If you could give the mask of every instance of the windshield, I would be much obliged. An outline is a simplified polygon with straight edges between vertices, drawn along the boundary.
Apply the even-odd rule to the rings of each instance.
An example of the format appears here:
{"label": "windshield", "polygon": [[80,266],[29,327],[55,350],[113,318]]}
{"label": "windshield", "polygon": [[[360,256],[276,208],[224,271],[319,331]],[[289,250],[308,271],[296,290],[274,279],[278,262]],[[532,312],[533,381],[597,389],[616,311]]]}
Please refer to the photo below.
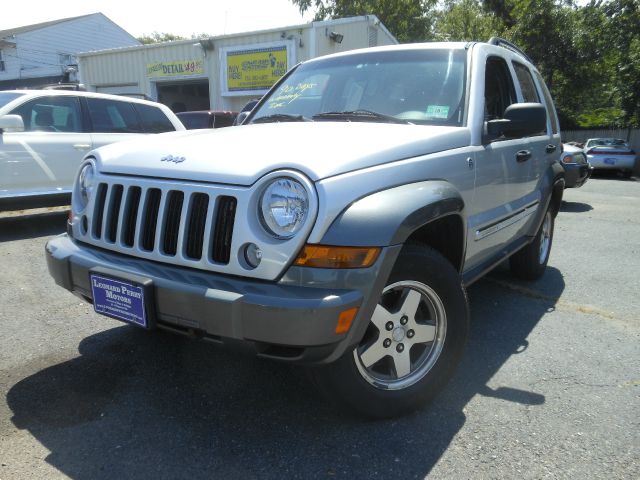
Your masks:
{"label": "windshield", "polygon": [[315,120],[313,121],[382,121],[431,125],[446,125],[459,126],[463,124],[466,70],[466,53],[463,49],[419,50],[372,52],[330,58],[301,65],[286,78],[283,83],[273,90],[253,115],[250,122]]}
{"label": "windshield", "polygon": [[0,108],[4,107],[6,105],[13,100],[19,97],[25,95],[22,93],[18,93],[0,92]]}

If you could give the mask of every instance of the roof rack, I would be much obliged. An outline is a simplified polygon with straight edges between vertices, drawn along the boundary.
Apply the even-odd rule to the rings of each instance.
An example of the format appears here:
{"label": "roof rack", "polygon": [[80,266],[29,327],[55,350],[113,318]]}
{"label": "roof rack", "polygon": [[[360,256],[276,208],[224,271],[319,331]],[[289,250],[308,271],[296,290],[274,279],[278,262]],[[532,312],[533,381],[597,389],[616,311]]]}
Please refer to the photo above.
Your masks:
{"label": "roof rack", "polygon": [[507,49],[517,53],[523,56],[527,60],[531,63],[531,60],[522,50],[512,43],[502,38],[498,37],[491,37],[488,42],[489,44],[499,46]]}

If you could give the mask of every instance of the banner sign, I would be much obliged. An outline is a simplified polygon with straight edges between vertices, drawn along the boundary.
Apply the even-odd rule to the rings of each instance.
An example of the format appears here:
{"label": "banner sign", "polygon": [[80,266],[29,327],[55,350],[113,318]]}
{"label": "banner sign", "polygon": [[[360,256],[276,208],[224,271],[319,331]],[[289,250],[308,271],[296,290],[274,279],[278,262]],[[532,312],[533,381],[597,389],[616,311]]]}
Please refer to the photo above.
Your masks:
{"label": "banner sign", "polygon": [[227,92],[237,92],[261,90],[267,90],[287,72],[287,45],[279,45],[273,47],[257,49],[230,51],[226,52],[227,82]]}
{"label": "banner sign", "polygon": [[204,66],[202,60],[184,60],[182,61],[148,63],[146,66],[146,73],[148,77],[167,77],[193,75],[200,75],[204,74]]}

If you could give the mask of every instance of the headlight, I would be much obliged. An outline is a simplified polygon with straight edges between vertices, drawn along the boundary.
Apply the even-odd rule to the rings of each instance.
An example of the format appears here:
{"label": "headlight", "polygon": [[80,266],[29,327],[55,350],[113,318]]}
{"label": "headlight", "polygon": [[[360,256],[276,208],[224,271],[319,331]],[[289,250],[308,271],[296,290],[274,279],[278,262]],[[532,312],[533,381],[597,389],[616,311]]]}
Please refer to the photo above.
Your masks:
{"label": "headlight", "polygon": [[309,209],[309,196],[304,186],[299,182],[291,178],[281,177],[271,182],[264,191],[259,206],[259,211],[262,223],[267,232],[280,239],[287,239],[293,237],[302,227],[307,217]]}
{"label": "headlight", "polygon": [[88,203],[92,193],[94,185],[94,168],[92,164],[88,163],[81,169],[78,181],[79,192],[80,196],[80,201],[83,207],[84,208]]}

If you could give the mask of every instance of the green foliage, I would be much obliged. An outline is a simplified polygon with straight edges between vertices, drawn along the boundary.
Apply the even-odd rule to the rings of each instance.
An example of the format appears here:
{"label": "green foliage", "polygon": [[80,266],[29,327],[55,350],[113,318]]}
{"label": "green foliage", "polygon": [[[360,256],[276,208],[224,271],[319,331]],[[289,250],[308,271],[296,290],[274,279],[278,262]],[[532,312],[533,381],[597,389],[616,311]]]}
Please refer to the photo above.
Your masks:
{"label": "green foliage", "polygon": [[487,41],[490,37],[501,35],[504,31],[504,25],[497,16],[486,11],[479,0],[445,0],[436,14],[434,28],[436,41]]}
{"label": "green foliage", "polygon": [[146,34],[136,38],[140,43],[145,44],[149,44],[180,40],[185,40],[186,38],[181,36],[169,33],[163,32],[159,32],[155,31],[150,34]]}
{"label": "green foliage", "polygon": [[293,4],[298,6],[301,13],[305,13],[310,7],[315,9],[315,20],[323,20],[370,14],[375,14],[381,21],[396,37],[402,43],[421,41],[426,41],[432,38],[433,27],[432,23],[433,17],[432,12],[438,0],[291,0]]}

